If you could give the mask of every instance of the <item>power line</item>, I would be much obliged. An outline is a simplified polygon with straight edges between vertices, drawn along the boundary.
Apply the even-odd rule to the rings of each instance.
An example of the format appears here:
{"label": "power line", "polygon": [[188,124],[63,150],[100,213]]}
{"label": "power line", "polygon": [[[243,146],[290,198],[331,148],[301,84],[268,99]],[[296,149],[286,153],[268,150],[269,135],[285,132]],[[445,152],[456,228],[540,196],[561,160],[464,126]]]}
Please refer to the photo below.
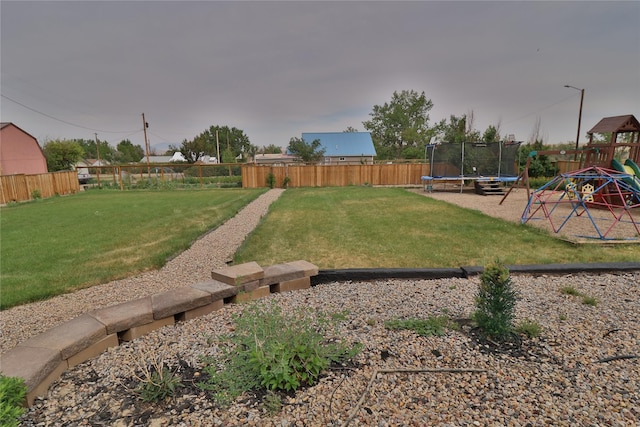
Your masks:
{"label": "power line", "polygon": [[575,97],[575,95],[571,95],[569,96],[564,98],[559,101],[553,103],[537,110],[526,114],[518,118],[512,119],[504,123],[507,124],[521,120],[534,114],[537,114],[543,111],[559,104],[563,103],[569,99]]}
{"label": "power line", "polygon": [[69,122],[58,118],[43,112],[37,110],[26,105],[3,94],[0,94],[1,97],[6,99],[19,105],[31,111],[46,117],[68,125],[83,129],[104,133],[128,133],[132,134],[138,132],[138,130],[118,131],[114,131],[97,129],[84,126]]}

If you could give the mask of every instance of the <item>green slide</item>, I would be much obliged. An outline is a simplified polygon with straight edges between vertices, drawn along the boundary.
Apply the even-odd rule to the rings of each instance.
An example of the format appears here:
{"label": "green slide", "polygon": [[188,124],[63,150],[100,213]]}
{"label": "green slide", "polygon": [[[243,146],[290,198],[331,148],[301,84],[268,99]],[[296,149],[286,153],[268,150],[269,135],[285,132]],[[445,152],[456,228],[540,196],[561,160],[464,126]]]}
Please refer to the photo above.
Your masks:
{"label": "green slide", "polygon": [[623,178],[623,181],[635,189],[640,191],[640,170],[635,162],[629,159],[625,163],[625,165],[621,164],[618,160],[614,159],[612,161],[612,168],[620,172],[632,175],[628,178]]}
{"label": "green slide", "polygon": [[625,168],[627,167],[631,169],[636,178],[640,179],[640,168],[633,160],[629,159],[627,159],[624,164]]}

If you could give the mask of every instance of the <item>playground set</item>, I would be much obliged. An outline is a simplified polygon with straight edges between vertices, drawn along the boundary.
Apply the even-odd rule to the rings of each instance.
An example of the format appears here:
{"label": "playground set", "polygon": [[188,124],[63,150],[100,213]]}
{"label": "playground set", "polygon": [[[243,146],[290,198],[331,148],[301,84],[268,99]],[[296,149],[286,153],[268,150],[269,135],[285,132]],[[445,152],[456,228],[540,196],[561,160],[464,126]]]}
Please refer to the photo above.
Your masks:
{"label": "playground set", "polygon": [[[427,191],[431,191],[434,182],[460,181],[461,193],[465,181],[473,181],[477,194],[502,194],[501,205],[514,188],[526,187],[528,203],[521,216],[521,223],[537,220],[548,220],[554,232],[559,233],[571,219],[581,220],[581,234],[576,237],[604,241],[640,241],[640,219],[634,218],[634,214],[640,211],[640,124],[633,114],[604,118],[588,131],[589,141],[583,148],[572,150],[562,150],[534,151],[529,154],[524,168],[519,174],[515,174],[517,152],[520,142],[495,143],[491,152],[497,152],[497,157],[485,154],[481,156],[472,150],[479,145],[471,144],[471,157],[465,144],[428,145],[426,151],[431,150],[431,175],[421,177]],[[538,189],[532,191],[529,185],[529,167],[533,158],[542,155],[574,155],[570,170],[563,172]],[[460,145],[461,156],[456,160],[448,150],[441,147]],[[594,134],[610,135],[609,140],[605,142],[594,140]],[[506,194],[499,187],[505,183],[512,183]],[[595,235],[589,233],[590,229],[595,231]],[[489,143],[481,147],[490,147]]]}

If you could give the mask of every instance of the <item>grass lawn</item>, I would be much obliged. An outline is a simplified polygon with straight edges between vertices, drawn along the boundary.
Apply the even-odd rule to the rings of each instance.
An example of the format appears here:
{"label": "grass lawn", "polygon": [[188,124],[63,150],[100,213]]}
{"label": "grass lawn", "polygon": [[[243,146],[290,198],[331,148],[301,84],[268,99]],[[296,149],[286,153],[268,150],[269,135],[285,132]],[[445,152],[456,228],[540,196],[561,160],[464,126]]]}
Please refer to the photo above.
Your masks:
{"label": "grass lawn", "polygon": [[180,191],[89,191],[74,195],[3,207],[0,212],[0,308],[4,309],[22,303],[43,299],[72,290],[128,276],[134,273],[162,266],[168,258],[184,250],[203,233],[216,227],[235,214],[244,206],[267,190],[216,189]]}
{"label": "grass lawn", "polygon": [[347,187],[343,188],[289,189],[272,206],[269,214],[236,254],[234,262],[255,261],[264,266],[303,258],[322,268],[400,268],[457,267],[467,265],[484,265],[497,259],[506,264],[573,263],[636,261],[640,260],[640,246],[633,244],[610,246],[585,245],[578,246],[555,239],[546,232],[528,225],[517,224],[490,217],[477,211],[465,209],[396,188]]}

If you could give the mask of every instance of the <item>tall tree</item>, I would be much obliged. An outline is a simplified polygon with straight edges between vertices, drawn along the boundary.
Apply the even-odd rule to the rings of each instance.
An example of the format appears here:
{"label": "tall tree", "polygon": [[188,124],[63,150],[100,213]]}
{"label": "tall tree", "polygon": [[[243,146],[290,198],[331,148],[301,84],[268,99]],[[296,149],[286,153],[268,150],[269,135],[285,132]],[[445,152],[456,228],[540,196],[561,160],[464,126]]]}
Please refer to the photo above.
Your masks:
{"label": "tall tree", "polygon": [[[84,139],[74,139],[83,149],[84,152],[83,157],[86,159],[98,159],[98,156],[103,162],[112,163],[117,158],[116,151],[107,141],[98,140],[97,145],[95,139],[91,140],[91,139],[86,140]],[[99,147],[99,157],[97,150]]]}
{"label": "tall tree", "polygon": [[138,145],[133,145],[130,140],[126,139],[120,142],[117,146],[117,151],[116,156],[118,163],[124,163],[139,162],[144,156],[144,151],[142,147]]}
{"label": "tall tree", "polygon": [[43,150],[46,158],[48,170],[51,172],[66,170],[72,170],[77,163],[81,160],[84,154],[84,151],[82,147],[77,141],[71,140],[53,140],[45,143]]}
{"label": "tall tree", "polygon": [[242,154],[242,157],[255,154],[258,148],[250,143],[248,136],[244,134],[243,130],[233,127],[214,125],[204,131],[189,141],[185,139],[180,147],[171,147],[181,152],[187,159],[188,163],[193,163],[197,161],[205,155],[218,157],[218,147],[221,154],[228,149],[234,159]]}
{"label": "tall tree", "polygon": [[454,115],[450,115],[448,124],[445,120],[440,121],[437,126],[441,141],[445,143],[460,143],[465,142],[467,138],[466,133],[466,116],[464,115],[458,117]]}
{"label": "tall tree", "polygon": [[370,132],[379,158],[386,158],[401,157],[404,148],[410,146],[423,148],[433,134],[433,130],[429,128],[429,112],[433,106],[431,100],[427,99],[424,92],[420,92],[403,90],[401,93],[394,92],[391,101],[381,106],[376,104],[370,114],[371,119],[362,123],[364,127]]}
{"label": "tall tree", "polygon": [[308,144],[303,138],[292,137],[287,149],[292,154],[305,163],[317,163],[323,159],[325,151],[321,146],[320,140],[317,139]]}
{"label": "tall tree", "polygon": [[487,143],[496,142],[500,141],[500,136],[498,128],[492,125],[489,125],[483,134],[482,139],[482,141]]}

